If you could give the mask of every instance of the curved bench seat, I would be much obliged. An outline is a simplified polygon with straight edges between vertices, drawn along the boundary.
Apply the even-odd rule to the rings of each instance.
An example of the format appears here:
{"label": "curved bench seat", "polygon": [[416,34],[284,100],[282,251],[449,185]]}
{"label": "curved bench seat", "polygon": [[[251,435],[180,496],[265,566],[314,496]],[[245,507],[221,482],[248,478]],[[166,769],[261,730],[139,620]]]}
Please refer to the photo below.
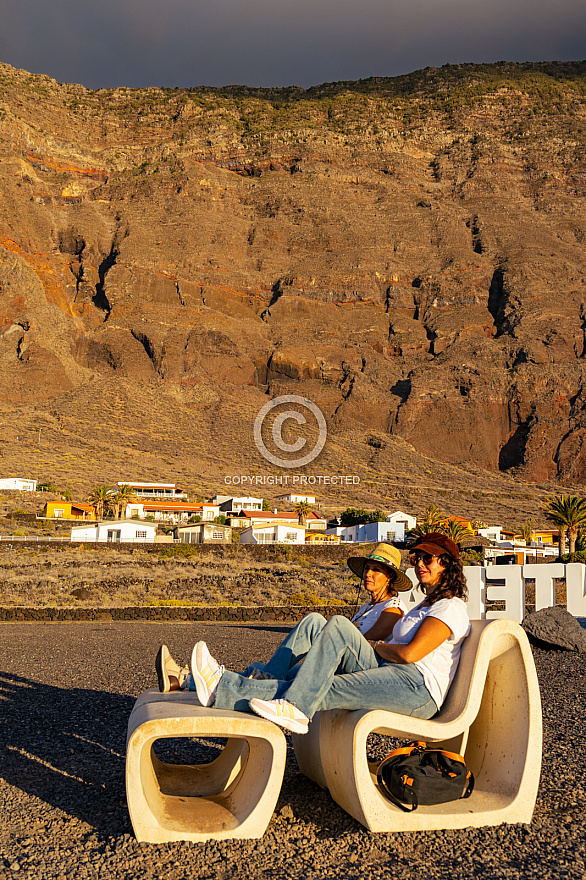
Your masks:
{"label": "curved bench seat", "polygon": [[[476,620],[463,646],[459,666],[444,705],[432,720],[423,720],[381,710],[330,710],[315,715],[307,735],[293,735],[294,748],[301,771],[329,791],[336,802],[371,831],[391,831],[444,829],[531,821],[536,800],[541,766],[542,742],[542,721],[540,695],[533,657],[526,635],[519,625],[507,620]],[[407,739],[437,743],[448,750],[463,754],[477,784],[471,798],[434,806],[423,806],[411,813],[404,813],[386,799],[376,783],[376,775],[367,760],[367,738],[371,732]]]}
{"label": "curved bench seat", "polygon": [[[128,723],[126,766],[126,793],[131,822],[138,840],[157,843],[182,840],[194,841],[252,838],[262,837],[271,818],[281,789],[286,759],[286,741],[283,732],[273,723],[252,715],[200,706],[194,693],[182,691],[166,694],[151,690],[142,694],[136,702]],[[153,745],[160,738],[227,737],[226,747],[212,763],[185,765],[163,763],[155,754]]]}

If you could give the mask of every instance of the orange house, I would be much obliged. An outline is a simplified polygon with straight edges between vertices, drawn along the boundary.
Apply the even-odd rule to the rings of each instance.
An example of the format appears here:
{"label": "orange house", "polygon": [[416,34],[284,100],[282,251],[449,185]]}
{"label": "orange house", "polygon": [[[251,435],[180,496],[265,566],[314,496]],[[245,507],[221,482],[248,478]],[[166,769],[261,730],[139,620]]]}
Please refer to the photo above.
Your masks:
{"label": "orange house", "polygon": [[451,521],[456,522],[454,523],[460,524],[466,527],[470,530],[471,534],[475,534],[475,530],[472,527],[472,521],[453,515],[454,516],[449,516],[442,522],[445,524]]}
{"label": "orange house", "polygon": [[43,516],[47,518],[82,520],[96,520],[95,506],[87,504],[70,502],[60,500],[47,502],[43,511]]}

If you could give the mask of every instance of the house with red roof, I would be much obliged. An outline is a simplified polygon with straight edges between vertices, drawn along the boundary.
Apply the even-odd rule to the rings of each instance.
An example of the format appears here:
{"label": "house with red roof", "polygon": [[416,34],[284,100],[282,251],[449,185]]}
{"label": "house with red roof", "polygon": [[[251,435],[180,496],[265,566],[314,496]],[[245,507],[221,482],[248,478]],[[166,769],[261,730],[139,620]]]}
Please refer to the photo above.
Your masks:
{"label": "house with red roof", "polygon": [[[289,525],[299,526],[299,516],[295,511],[285,512],[280,512],[276,511],[241,511],[237,514],[229,517],[229,523],[232,527],[239,528],[257,527],[277,525]],[[311,530],[324,531],[327,525],[327,519],[313,511],[307,515],[305,529]]]}

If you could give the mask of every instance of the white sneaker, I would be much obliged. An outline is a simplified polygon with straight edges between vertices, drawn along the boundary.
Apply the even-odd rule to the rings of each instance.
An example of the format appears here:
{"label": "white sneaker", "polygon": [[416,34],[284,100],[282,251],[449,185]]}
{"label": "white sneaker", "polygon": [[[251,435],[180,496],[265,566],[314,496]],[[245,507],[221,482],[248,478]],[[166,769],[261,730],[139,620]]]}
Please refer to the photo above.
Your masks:
{"label": "white sneaker", "polygon": [[255,713],[264,718],[273,722],[286,729],[299,734],[306,734],[308,731],[309,720],[306,715],[293,704],[284,699],[272,700],[263,700],[255,698],[249,701],[249,706]]}
{"label": "white sneaker", "polygon": [[198,698],[202,706],[209,707],[214,704],[218,684],[224,672],[224,666],[220,666],[210,653],[205,642],[200,640],[194,647],[191,659],[191,670]]}

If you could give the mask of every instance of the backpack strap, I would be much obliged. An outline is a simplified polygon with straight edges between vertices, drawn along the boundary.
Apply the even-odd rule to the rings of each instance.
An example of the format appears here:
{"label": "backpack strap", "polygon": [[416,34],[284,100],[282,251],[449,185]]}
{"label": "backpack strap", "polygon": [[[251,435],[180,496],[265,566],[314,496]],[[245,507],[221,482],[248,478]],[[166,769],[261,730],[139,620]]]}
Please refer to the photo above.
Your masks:
{"label": "backpack strap", "polygon": [[464,798],[469,798],[473,791],[475,784],[475,779],[472,771],[468,770],[467,779],[467,785],[465,790],[461,797]]}
{"label": "backpack strap", "polygon": [[381,771],[382,766],[385,762],[384,760],[377,769],[377,781],[388,799],[403,811],[406,812],[412,812],[418,808],[419,804],[416,794],[411,790],[405,792],[406,799],[409,798],[409,805],[405,806],[393,793],[386,784]]}

